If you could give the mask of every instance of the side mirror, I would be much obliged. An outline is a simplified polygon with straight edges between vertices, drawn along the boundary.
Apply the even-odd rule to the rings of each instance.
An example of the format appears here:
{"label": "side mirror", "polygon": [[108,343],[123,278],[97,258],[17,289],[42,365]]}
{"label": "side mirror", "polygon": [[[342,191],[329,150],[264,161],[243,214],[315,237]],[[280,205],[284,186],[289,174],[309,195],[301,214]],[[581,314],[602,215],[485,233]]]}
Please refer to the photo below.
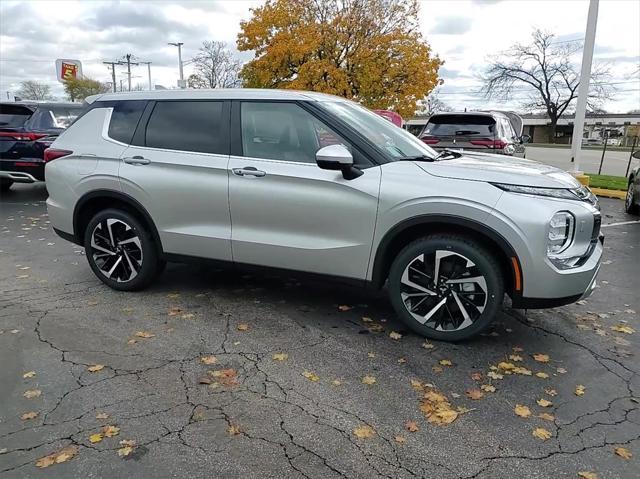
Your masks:
{"label": "side mirror", "polygon": [[520,140],[522,144],[525,144],[530,142],[531,138],[529,135],[523,134],[525,135],[521,135]]}
{"label": "side mirror", "polygon": [[351,154],[344,145],[338,144],[334,144],[322,148],[316,152],[316,162],[319,168],[329,170],[337,170],[342,171],[343,177],[348,180],[354,179],[362,175],[364,173],[353,165],[353,158]]}

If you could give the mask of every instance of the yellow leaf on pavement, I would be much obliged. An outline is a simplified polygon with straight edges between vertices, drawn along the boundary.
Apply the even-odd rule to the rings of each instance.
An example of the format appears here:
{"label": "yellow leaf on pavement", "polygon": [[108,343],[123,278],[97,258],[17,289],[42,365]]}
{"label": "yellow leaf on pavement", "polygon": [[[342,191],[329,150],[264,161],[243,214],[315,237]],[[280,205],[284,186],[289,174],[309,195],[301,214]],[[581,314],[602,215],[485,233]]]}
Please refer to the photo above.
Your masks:
{"label": "yellow leaf on pavement", "polygon": [[548,407],[552,406],[553,403],[543,398],[541,399],[539,399],[536,401],[539,406],[544,407]]}
{"label": "yellow leaf on pavement", "polygon": [[499,373],[497,373],[493,371],[489,371],[487,374],[488,377],[492,379],[498,380],[502,380],[503,379],[503,375]]}
{"label": "yellow leaf on pavement", "polygon": [[492,393],[496,391],[496,388],[492,385],[486,384],[484,384],[480,386],[480,389],[483,391]]}
{"label": "yellow leaf on pavement", "polygon": [[524,360],[523,359],[520,355],[513,354],[509,356],[509,359],[515,362],[519,362]]}
{"label": "yellow leaf on pavement", "polygon": [[357,438],[362,439],[366,439],[374,437],[376,434],[373,428],[367,425],[362,425],[364,426],[358,426],[353,429],[353,433]]}
{"label": "yellow leaf on pavement", "polygon": [[396,435],[394,438],[395,441],[400,444],[404,444],[406,442],[406,438],[404,436],[400,435]]}
{"label": "yellow leaf on pavement", "polygon": [[362,383],[364,384],[371,385],[375,384],[377,382],[375,377],[371,375],[365,375],[362,379]]}
{"label": "yellow leaf on pavement", "polygon": [[239,426],[231,423],[227,429],[227,433],[231,435],[237,435],[241,433],[241,430]]}
{"label": "yellow leaf on pavement", "polygon": [[120,457],[124,457],[128,456],[133,452],[135,445],[135,441],[131,440],[121,440],[119,443],[121,447],[118,450],[118,454]]}
{"label": "yellow leaf on pavement", "polygon": [[415,421],[407,421],[405,425],[405,429],[410,432],[416,432],[420,429]]}
{"label": "yellow leaf on pavement", "polygon": [[102,370],[105,366],[101,364],[97,364],[87,367],[87,370],[90,372],[98,372]]}
{"label": "yellow leaf on pavement", "polygon": [[217,363],[217,359],[216,357],[212,355],[207,355],[209,356],[202,356],[200,359],[201,363],[205,364],[206,365],[211,365]]}
{"label": "yellow leaf on pavement", "polygon": [[539,378],[545,379],[549,378],[549,375],[547,373],[543,372],[538,372],[534,375]]}
{"label": "yellow leaf on pavement", "polygon": [[575,389],[575,395],[579,396],[583,396],[585,393],[586,388],[582,385],[577,385]]}
{"label": "yellow leaf on pavement", "polygon": [[478,400],[485,396],[484,395],[484,394],[481,390],[477,389],[470,389],[466,391],[466,396],[471,399],[474,400]]}
{"label": "yellow leaf on pavement", "polygon": [[453,364],[450,360],[446,359],[443,359],[439,361],[439,364],[442,366],[453,366]]}
{"label": "yellow leaf on pavement", "polygon": [[112,425],[106,425],[108,426],[104,426],[102,430],[105,437],[111,437],[115,436],[119,434],[120,428]]}
{"label": "yellow leaf on pavement", "polygon": [[35,371],[30,371],[23,374],[23,378],[28,379],[26,378],[31,378],[35,377],[36,374]]}
{"label": "yellow leaf on pavement", "polygon": [[630,326],[622,324],[618,324],[620,325],[615,325],[610,327],[611,330],[627,334],[631,334],[635,333],[635,330]]}
{"label": "yellow leaf on pavement", "polygon": [[547,430],[543,428],[535,428],[532,432],[533,436],[544,441],[545,441],[552,437],[552,433]]}
{"label": "yellow leaf on pavement", "polygon": [[515,414],[521,417],[525,418],[530,416],[531,414],[529,407],[522,405],[517,404],[514,409]]}
{"label": "yellow leaf on pavement", "polygon": [[284,361],[288,359],[288,354],[284,353],[275,353],[274,355],[273,353],[272,359],[276,361]]}
{"label": "yellow leaf on pavement", "polygon": [[155,335],[149,332],[145,331],[139,331],[135,333],[135,336],[141,338],[151,338],[155,336]]}
{"label": "yellow leaf on pavement", "polygon": [[579,472],[578,473],[578,477],[580,477],[582,479],[598,479],[598,475],[594,472],[583,471]]}
{"label": "yellow leaf on pavement", "polygon": [[96,414],[96,419],[100,419],[101,420],[109,418],[109,415],[107,413],[101,412]]}
{"label": "yellow leaf on pavement", "polygon": [[39,414],[38,412],[32,411],[30,412],[24,413],[20,416],[21,420],[28,420],[35,419]]}
{"label": "yellow leaf on pavement", "polygon": [[551,360],[547,354],[543,354],[537,353],[539,354],[533,354],[533,359],[538,362],[547,363]]}
{"label": "yellow leaf on pavement", "polygon": [[342,312],[349,311],[351,308],[352,310],[352,307],[347,305],[341,305],[338,307],[339,311],[344,311]]}
{"label": "yellow leaf on pavement", "polygon": [[402,338],[402,334],[399,333],[395,331],[391,331],[389,335],[390,338],[396,340],[398,340]]}
{"label": "yellow leaf on pavement", "polygon": [[55,464],[63,463],[73,458],[78,452],[78,447],[73,445],[72,446],[68,446],[58,451],[51,454],[38,459],[36,462],[36,467],[41,468],[45,468],[51,466]]}
{"label": "yellow leaf on pavement", "polygon": [[500,369],[507,371],[514,369],[516,367],[513,363],[507,362],[501,362],[496,366]]}
{"label": "yellow leaf on pavement", "polygon": [[247,331],[249,329],[249,325],[245,323],[240,323],[242,324],[238,324],[237,329],[239,331]]}
{"label": "yellow leaf on pavement", "polygon": [[97,443],[102,441],[103,439],[103,434],[101,433],[96,433],[89,436],[89,441],[92,443]]}
{"label": "yellow leaf on pavement", "polygon": [[614,453],[618,456],[624,459],[629,460],[633,455],[629,450],[623,447],[617,447],[614,449]]}
{"label": "yellow leaf on pavement", "polygon": [[548,413],[540,413],[537,417],[545,420],[553,422],[555,419],[556,418],[552,415]]}
{"label": "yellow leaf on pavement", "polygon": [[315,373],[308,371],[304,371],[302,374],[303,376],[311,381],[316,382],[320,380],[319,375],[318,377]]}
{"label": "yellow leaf on pavement", "polygon": [[28,399],[39,397],[41,394],[41,390],[34,389],[36,390],[28,390],[23,393],[23,396]]}

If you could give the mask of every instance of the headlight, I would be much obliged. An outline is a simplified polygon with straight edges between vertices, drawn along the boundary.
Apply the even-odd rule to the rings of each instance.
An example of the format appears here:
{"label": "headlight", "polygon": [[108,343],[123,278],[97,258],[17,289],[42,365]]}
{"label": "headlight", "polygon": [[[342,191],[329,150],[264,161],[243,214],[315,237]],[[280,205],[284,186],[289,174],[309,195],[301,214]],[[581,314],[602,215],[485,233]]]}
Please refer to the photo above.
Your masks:
{"label": "headlight", "polygon": [[547,255],[551,257],[556,255],[567,249],[572,242],[575,222],[573,215],[571,213],[564,211],[559,211],[550,220],[549,225],[547,243]]}
{"label": "headlight", "polygon": [[585,200],[580,197],[571,189],[559,188],[548,188],[527,186],[497,183],[490,183],[504,191],[515,193],[549,197],[572,200]]}

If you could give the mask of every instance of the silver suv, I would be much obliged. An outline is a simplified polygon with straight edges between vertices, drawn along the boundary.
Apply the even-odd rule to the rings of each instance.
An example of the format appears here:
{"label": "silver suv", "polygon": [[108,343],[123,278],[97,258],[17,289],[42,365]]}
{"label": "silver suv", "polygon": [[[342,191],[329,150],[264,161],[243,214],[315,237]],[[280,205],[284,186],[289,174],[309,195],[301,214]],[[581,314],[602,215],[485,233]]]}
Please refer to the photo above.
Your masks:
{"label": "silver suv", "polygon": [[166,262],[196,258],[337,277],[380,288],[387,284],[391,303],[406,325],[423,336],[443,340],[460,340],[482,331],[498,312],[506,292],[515,308],[553,307],[573,302],[591,293],[603,251],[598,206],[594,196],[570,175],[552,167],[525,160],[483,154],[480,160],[449,149],[438,153],[407,132],[357,104],[334,96],[306,92],[234,89],[141,92],[90,97],[88,110],[52,144],[46,155],[47,205],[51,222],[60,236],[85,247],[88,263],[100,280],[116,290],[144,289],[162,270]]}

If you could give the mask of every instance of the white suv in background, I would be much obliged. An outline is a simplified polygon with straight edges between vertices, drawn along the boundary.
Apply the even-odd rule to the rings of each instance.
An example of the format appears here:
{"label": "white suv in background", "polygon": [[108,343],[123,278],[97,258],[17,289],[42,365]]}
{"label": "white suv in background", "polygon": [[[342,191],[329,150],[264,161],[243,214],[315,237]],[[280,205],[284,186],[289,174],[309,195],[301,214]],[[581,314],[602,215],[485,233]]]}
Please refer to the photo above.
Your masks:
{"label": "white suv in background", "polygon": [[601,259],[600,214],[595,197],[566,172],[534,162],[495,155],[472,158],[448,149],[437,153],[415,137],[359,105],[334,96],[304,92],[272,90],[184,90],[108,94],[89,98],[90,108],[46,151],[47,206],[52,224],[60,236],[85,247],[88,262],[99,279],[116,290],[135,290],[148,286],[168,261],[209,259],[241,266],[260,266],[335,277],[379,288],[387,284],[391,301],[400,318],[416,332],[435,339],[460,340],[482,331],[496,315],[506,292],[516,308],[552,307],[576,301],[591,292]]}

